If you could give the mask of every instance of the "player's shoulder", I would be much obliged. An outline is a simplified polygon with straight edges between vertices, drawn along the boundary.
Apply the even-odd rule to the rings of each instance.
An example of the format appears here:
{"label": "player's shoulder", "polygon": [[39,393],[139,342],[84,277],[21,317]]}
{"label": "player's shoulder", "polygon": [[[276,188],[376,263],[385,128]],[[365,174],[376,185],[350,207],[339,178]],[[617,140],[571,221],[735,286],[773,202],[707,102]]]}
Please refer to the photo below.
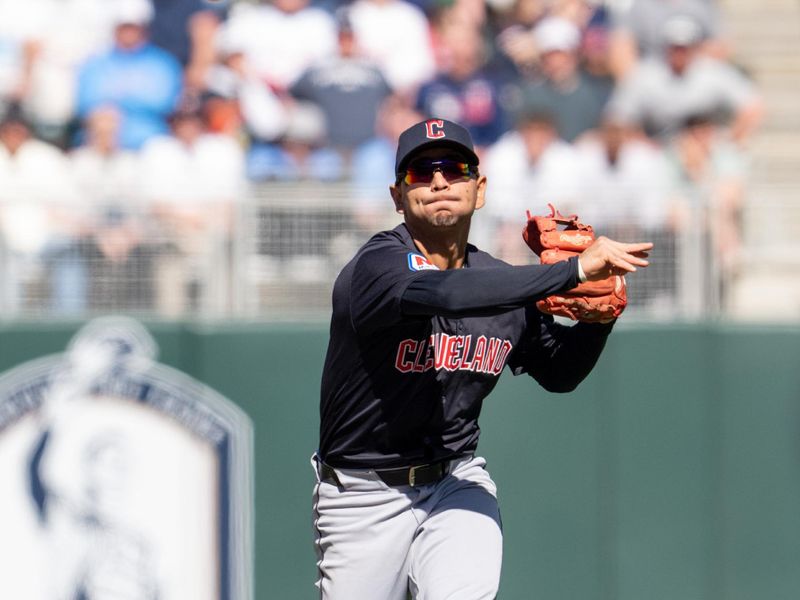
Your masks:
{"label": "player's shoulder", "polygon": [[393,230],[383,231],[373,235],[355,254],[339,273],[334,284],[334,300],[351,299],[353,285],[363,291],[368,290],[368,294],[377,293],[388,285],[392,285],[413,277],[421,270],[436,267],[429,263],[425,257],[416,250],[403,227]]}
{"label": "player's shoulder", "polygon": [[370,253],[385,251],[400,250],[409,248],[411,238],[404,226],[401,225],[393,229],[381,231],[374,234],[357,252],[355,258]]}
{"label": "player's shoulder", "polygon": [[[413,247],[410,243],[410,236],[404,226],[400,225],[396,228],[375,233],[358,249],[353,257],[347,264],[343,270],[349,273],[353,271],[358,264],[373,263],[379,264],[387,259],[390,254],[396,254],[401,255],[410,251]],[[390,260],[385,265],[389,266]]]}

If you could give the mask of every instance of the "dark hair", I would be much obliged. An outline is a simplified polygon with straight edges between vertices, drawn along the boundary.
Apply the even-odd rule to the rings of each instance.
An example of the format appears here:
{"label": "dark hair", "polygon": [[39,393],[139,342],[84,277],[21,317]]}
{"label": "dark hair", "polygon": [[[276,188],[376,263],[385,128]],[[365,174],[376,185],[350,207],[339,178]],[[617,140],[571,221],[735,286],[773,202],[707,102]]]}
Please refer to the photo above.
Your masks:
{"label": "dark hair", "polygon": [[167,122],[172,126],[177,122],[184,119],[194,119],[205,120],[204,102],[205,98],[201,96],[188,95],[180,100],[174,111],[167,116]]}
{"label": "dark hair", "polygon": [[342,6],[335,10],[334,15],[338,33],[353,33],[353,27],[350,15],[350,10],[348,6]]}
{"label": "dark hair", "polygon": [[682,121],[682,128],[686,129],[696,127],[717,124],[718,120],[717,116],[711,112],[698,112],[689,115]]}
{"label": "dark hair", "polygon": [[30,128],[30,124],[21,105],[16,102],[14,102],[7,105],[3,111],[0,120],[0,127],[4,127],[11,124],[19,124],[25,126],[26,128]]}

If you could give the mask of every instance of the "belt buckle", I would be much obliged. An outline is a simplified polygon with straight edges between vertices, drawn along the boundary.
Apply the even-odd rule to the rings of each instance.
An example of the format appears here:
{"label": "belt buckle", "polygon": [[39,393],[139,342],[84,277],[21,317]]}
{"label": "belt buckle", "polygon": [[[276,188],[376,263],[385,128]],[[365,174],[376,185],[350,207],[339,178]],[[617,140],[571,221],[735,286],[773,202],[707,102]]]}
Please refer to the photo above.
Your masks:
{"label": "belt buckle", "polygon": [[429,466],[429,464],[419,465],[410,467],[408,480],[410,486],[414,487],[416,482],[416,470]]}

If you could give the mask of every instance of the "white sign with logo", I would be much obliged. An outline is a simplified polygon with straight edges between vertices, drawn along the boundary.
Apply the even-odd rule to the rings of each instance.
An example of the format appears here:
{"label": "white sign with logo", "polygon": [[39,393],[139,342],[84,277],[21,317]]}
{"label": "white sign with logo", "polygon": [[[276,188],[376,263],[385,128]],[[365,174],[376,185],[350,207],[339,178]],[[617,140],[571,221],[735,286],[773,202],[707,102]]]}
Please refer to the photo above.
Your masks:
{"label": "white sign with logo", "polygon": [[0,597],[30,600],[252,600],[252,426],[248,417],[230,401],[190,377],[155,361],[157,349],[152,337],[137,321],[108,317],[91,322],[76,335],[65,353],[28,362],[0,376],[0,570]]}

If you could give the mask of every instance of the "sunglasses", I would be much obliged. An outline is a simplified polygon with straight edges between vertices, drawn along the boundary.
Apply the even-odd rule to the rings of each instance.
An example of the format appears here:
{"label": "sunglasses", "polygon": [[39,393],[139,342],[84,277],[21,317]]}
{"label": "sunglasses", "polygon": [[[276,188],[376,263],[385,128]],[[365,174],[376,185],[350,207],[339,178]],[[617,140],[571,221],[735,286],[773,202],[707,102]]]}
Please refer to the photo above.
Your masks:
{"label": "sunglasses", "polygon": [[420,183],[429,184],[432,180],[436,171],[440,171],[447,181],[450,181],[477,176],[478,172],[477,167],[466,162],[451,159],[441,158],[419,159],[409,164],[405,172],[405,176],[401,180],[410,185]]}

